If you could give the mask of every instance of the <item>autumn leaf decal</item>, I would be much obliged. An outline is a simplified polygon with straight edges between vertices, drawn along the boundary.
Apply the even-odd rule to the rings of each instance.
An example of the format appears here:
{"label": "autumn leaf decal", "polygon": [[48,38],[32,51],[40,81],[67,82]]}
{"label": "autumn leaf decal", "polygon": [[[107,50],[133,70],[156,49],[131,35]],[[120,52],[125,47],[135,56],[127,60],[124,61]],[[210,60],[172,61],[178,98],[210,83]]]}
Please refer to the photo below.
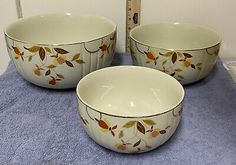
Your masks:
{"label": "autumn leaf decal", "polygon": [[25,47],[23,48],[33,53],[38,52],[40,48],[39,46],[33,46],[29,48]]}
{"label": "autumn leaf decal", "polygon": [[[152,52],[145,52],[147,51],[144,52],[149,60],[153,61],[156,66],[157,62],[157,61],[159,57],[157,57],[159,56],[155,57]],[[150,61],[145,62],[148,63],[150,63]]]}
{"label": "autumn leaf decal", "polygon": [[193,56],[188,53],[183,53],[183,55],[187,58],[193,58],[191,57]]}
{"label": "autumn leaf decal", "polygon": [[145,120],[143,120],[144,123],[148,125],[152,126],[156,124],[153,120],[149,119]]}
{"label": "autumn leaf decal", "polygon": [[138,121],[131,121],[127,122],[124,126],[123,124],[123,128],[129,128],[133,126],[134,126],[134,124]]}
{"label": "autumn leaf decal", "polygon": [[106,121],[101,119],[100,120],[95,118],[95,119],[98,123],[99,127],[105,130],[110,131],[110,134],[111,132],[112,136],[115,136],[115,132],[114,131],[117,127],[117,125],[115,125],[111,127],[106,123],[108,122],[104,122]]}
{"label": "autumn leaf decal", "polygon": [[23,60],[21,61],[24,61],[23,54],[24,56],[24,52],[21,52],[19,48],[17,47],[12,46],[13,49],[15,54],[16,54],[15,58],[18,59],[19,57]]}
{"label": "autumn leaf decal", "polygon": [[175,51],[172,56],[171,60],[173,64],[176,62],[177,58],[177,53]]}
{"label": "autumn leaf decal", "polygon": [[142,125],[143,124],[138,121],[137,124],[137,130],[143,134],[145,134],[145,127]]}
{"label": "autumn leaf decal", "polygon": [[108,129],[109,128],[105,121],[101,120],[95,119],[98,123],[99,126],[104,129]]}
{"label": "autumn leaf decal", "polygon": [[65,63],[66,61],[66,65],[68,65],[70,67],[74,67],[74,66],[71,62],[66,60]]}
{"label": "autumn leaf decal", "polygon": [[54,48],[55,51],[59,54],[65,54],[69,53],[69,52],[61,48]]}
{"label": "autumn leaf decal", "polygon": [[39,49],[39,55],[42,61],[45,59],[45,51],[41,46]]}
{"label": "autumn leaf decal", "polygon": [[136,146],[140,145],[141,141],[141,139],[137,141],[133,146],[134,147],[138,147]]}
{"label": "autumn leaf decal", "polygon": [[122,138],[124,135],[124,133],[122,129],[119,133],[119,138]]}
{"label": "autumn leaf decal", "polygon": [[74,61],[78,59],[79,59],[80,55],[80,53],[79,53],[75,55],[74,55],[72,59],[72,61]]}

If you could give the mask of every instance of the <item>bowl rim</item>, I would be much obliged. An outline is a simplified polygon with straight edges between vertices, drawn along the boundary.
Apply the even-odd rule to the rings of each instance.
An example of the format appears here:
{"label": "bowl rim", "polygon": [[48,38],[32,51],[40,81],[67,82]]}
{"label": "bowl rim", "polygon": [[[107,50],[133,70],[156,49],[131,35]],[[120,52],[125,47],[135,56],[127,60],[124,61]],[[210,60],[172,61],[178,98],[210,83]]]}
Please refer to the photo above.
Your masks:
{"label": "bowl rim", "polygon": [[[4,33],[5,37],[6,37],[14,41],[15,41],[26,44],[48,46],[57,46],[74,45],[78,44],[89,43],[98,40],[102,39],[114,33],[115,33],[116,36],[117,26],[112,20],[111,20],[103,16],[91,14],[77,14],[67,13],[61,12],[63,13],[58,12],[60,13],[51,13],[35,15],[27,17],[21,18],[12,22],[5,27],[4,29]],[[31,19],[35,18],[37,19],[42,17],[46,17],[48,16],[61,16],[78,17],[76,18],[85,17],[91,17],[95,18],[102,19],[108,22],[113,26],[113,30],[105,35],[92,39],[78,42],[64,43],[49,44],[45,43],[38,43],[30,42],[18,39],[14,37],[13,37],[7,33],[7,29],[15,24],[19,23],[23,21],[27,21],[27,19]]]}
{"label": "bowl rim", "polygon": [[[86,108],[88,107],[92,110],[98,113],[103,114],[109,116],[123,118],[148,118],[162,115],[170,112],[173,111],[182,104],[183,104],[185,97],[185,92],[183,87],[180,83],[180,82],[176,80],[176,79],[169,75],[165,73],[155,69],[151,68],[150,68],[145,67],[141,66],[125,65],[122,65],[118,66],[113,66],[100,69],[90,73],[81,79],[78,83],[76,87],[76,93],[77,99],[83,103],[86,107]],[[78,89],[81,82],[81,80],[85,79],[85,78],[91,74],[93,74],[97,72],[102,72],[104,70],[115,68],[126,68],[124,67],[135,68],[139,68],[156,71],[174,80],[181,88],[181,90],[182,96],[180,100],[176,105],[169,109],[163,112],[149,115],[135,116],[121,115],[117,115],[109,113],[103,112],[100,110],[91,106],[87,103],[80,97]],[[79,104],[78,105],[79,107]],[[183,105],[182,106],[183,108]]]}
{"label": "bowl rim", "polygon": [[[207,27],[201,25],[190,23],[171,22],[162,22],[160,23],[153,23],[140,25],[133,28],[129,33],[130,41],[132,40],[135,41],[135,44],[139,43],[138,44],[152,48],[168,51],[195,51],[209,49],[221,44],[222,40],[222,37],[215,31]],[[195,27],[210,31],[210,32],[215,33],[215,34],[218,38],[218,41],[214,44],[207,46],[199,48],[185,49],[175,49],[169,48],[159,47],[152,45],[147,44],[138,40],[134,38],[132,34],[133,32],[134,31],[140,28],[147,26],[152,26],[154,25],[183,25]]]}

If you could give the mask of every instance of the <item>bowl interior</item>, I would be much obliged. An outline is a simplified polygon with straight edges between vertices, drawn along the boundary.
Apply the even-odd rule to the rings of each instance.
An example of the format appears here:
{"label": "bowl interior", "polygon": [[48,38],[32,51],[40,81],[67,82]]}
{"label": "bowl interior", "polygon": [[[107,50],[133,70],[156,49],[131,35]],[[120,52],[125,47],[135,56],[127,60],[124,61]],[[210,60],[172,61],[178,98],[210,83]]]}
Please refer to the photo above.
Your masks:
{"label": "bowl interior", "polygon": [[220,39],[219,35],[215,32],[203,27],[191,24],[177,23],[161,23],[159,24],[150,24],[137,27],[133,29],[130,33],[130,35],[132,39],[145,45],[159,48],[168,49],[184,50],[201,49],[213,46],[219,43],[221,39]]}
{"label": "bowl interior", "polygon": [[183,88],[177,80],[166,74],[156,70],[148,68],[143,67],[131,66],[119,66],[115,67],[111,67],[99,70],[91,73],[83,78],[79,83],[77,87],[77,94],[79,98],[83,103],[92,108],[98,111],[108,114],[129,117],[147,116],[154,115],[166,112],[174,108],[182,101],[184,96],[184,92]]}
{"label": "bowl interior", "polygon": [[49,44],[66,44],[73,43],[84,42],[100,38],[105,36],[111,33],[116,29],[116,25],[111,21],[102,17],[94,16],[90,15],[82,16],[76,16],[69,14],[46,14],[48,15],[34,16],[30,17],[21,19],[11,24],[6,28],[5,33],[8,36],[16,40],[28,43]]}

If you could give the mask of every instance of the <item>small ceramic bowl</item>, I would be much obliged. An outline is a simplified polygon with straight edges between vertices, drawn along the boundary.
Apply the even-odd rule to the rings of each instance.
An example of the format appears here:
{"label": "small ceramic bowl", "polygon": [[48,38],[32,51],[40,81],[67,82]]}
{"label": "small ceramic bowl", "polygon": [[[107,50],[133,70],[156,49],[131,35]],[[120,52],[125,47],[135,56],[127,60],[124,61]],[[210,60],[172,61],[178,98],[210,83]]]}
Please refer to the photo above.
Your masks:
{"label": "small ceramic bowl", "polygon": [[156,148],[168,140],[175,131],[180,121],[183,106],[184,90],[181,84],[171,76],[157,70],[144,67],[134,66],[118,66],[114,67],[109,67],[91,73],[84,77],[77,85],[77,92],[80,118],[88,135],[97,143],[111,150],[119,152],[128,153],[145,152]]}
{"label": "small ceramic bowl", "polygon": [[131,30],[130,34],[131,50],[132,58],[135,65],[138,65],[157,69],[162,71],[174,77],[183,84],[187,84],[195,82],[205,77],[209,74],[216,62],[220,46],[221,40],[217,33],[210,30],[204,27],[199,26],[191,24],[177,23],[162,23],[158,24],[150,24],[137,27]]}
{"label": "small ceramic bowl", "polygon": [[111,21],[102,17],[89,15],[79,16],[73,15],[66,13],[68,14],[49,14],[29,17],[21,19],[9,25],[5,30],[5,35],[8,51],[11,58],[14,63],[17,70],[21,76],[30,82],[43,87],[52,88],[71,88],[75,87],[80,79],[87,74],[93,71],[110,65],[112,61],[115,49],[116,39],[116,25]]}

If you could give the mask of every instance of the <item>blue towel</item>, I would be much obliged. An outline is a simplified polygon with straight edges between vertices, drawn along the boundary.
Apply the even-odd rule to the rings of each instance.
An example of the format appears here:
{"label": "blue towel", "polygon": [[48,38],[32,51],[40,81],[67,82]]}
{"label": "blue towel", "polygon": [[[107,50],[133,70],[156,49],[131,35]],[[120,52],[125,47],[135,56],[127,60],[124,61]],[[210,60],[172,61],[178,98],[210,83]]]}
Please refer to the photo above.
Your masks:
{"label": "blue towel", "polygon": [[[12,63],[10,63],[5,73],[0,78],[0,164],[31,164],[35,165],[40,164],[98,164],[127,164],[131,165],[144,164],[178,164],[199,165],[208,164],[231,165],[236,164],[236,86],[227,72],[219,59],[216,66],[209,76],[201,81],[191,85],[185,86],[186,96],[182,120],[177,130],[170,140],[160,147],[155,150],[146,153],[133,155],[121,154],[108,150],[98,145],[87,136],[79,119],[77,113],[77,100],[75,90],[52,90],[38,87],[27,82],[17,73]],[[128,55],[120,54],[116,54],[113,65],[131,64],[131,59]]]}

